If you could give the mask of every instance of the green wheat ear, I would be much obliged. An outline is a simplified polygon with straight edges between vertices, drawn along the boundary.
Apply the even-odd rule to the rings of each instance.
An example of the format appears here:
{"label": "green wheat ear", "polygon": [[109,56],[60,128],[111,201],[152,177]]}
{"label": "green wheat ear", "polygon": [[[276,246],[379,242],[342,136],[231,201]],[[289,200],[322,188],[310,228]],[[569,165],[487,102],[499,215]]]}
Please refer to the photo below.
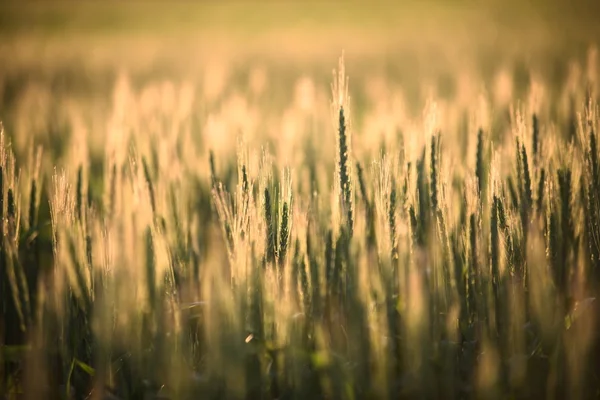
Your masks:
{"label": "green wheat ear", "polygon": [[15,199],[13,190],[9,188],[7,196],[7,214],[8,230],[9,238],[14,239],[16,234],[16,230],[17,226],[16,225],[17,221]]}
{"label": "green wheat ear", "polygon": [[288,203],[284,201],[281,218],[282,218],[280,230],[280,237],[279,252],[278,256],[279,260],[279,265],[280,269],[283,267],[286,257],[289,238],[289,214]]}
{"label": "green wheat ear", "polygon": [[267,244],[266,253],[266,262],[272,262],[275,260],[276,250],[276,231],[272,215],[272,202],[270,193],[267,187],[264,191],[264,214],[266,225],[266,246]]}
{"label": "green wheat ear", "polygon": [[249,197],[249,184],[246,167],[245,165],[242,165],[242,190],[247,199],[248,195]]}
{"label": "green wheat ear", "polygon": [[528,160],[527,152],[524,145],[521,145],[521,154],[522,176],[521,189],[521,213],[523,221],[523,228],[525,229],[528,223],[528,219],[533,201],[532,197],[531,178]]}
{"label": "green wheat ear", "polygon": [[484,134],[483,129],[480,128],[478,131],[477,140],[476,165],[476,173],[478,193],[480,201],[482,201],[484,197],[484,190],[486,182],[484,166]]}
{"label": "green wheat ear", "polygon": [[339,184],[340,182],[342,212],[345,214],[346,226],[350,234],[352,234],[353,226],[352,192],[348,161],[349,153],[348,144],[347,129],[345,120],[344,109],[340,105],[339,114],[338,145],[339,147],[339,162],[338,166],[339,172]]}
{"label": "green wheat ear", "polygon": [[[422,246],[426,244],[427,231],[429,227],[430,215],[430,196],[428,191],[427,178],[425,171],[425,162],[426,148],[423,148],[421,156],[417,161],[417,183],[418,205],[419,208],[418,213],[418,220],[416,226],[416,235],[418,244]],[[414,209],[410,212],[414,214]],[[414,218],[412,214],[410,218]]]}
{"label": "green wheat ear", "polygon": [[398,259],[398,249],[396,243],[397,236],[396,225],[395,210],[396,212],[397,195],[395,186],[393,187],[390,193],[388,215],[388,220],[390,232],[391,252],[391,258],[393,263],[396,263]]}
{"label": "green wheat ear", "polygon": [[434,212],[438,210],[438,178],[439,174],[438,170],[439,148],[439,133],[432,136],[431,151],[431,178],[430,176],[431,182],[430,184],[431,188],[431,205]]}
{"label": "green wheat ear", "polygon": [[37,187],[36,180],[32,179],[31,183],[30,194],[29,217],[29,228],[32,232],[35,229],[37,217]]}
{"label": "green wheat ear", "polygon": [[81,164],[78,169],[77,175],[76,192],[76,214],[77,220],[81,221],[82,219],[83,196],[83,167]]}

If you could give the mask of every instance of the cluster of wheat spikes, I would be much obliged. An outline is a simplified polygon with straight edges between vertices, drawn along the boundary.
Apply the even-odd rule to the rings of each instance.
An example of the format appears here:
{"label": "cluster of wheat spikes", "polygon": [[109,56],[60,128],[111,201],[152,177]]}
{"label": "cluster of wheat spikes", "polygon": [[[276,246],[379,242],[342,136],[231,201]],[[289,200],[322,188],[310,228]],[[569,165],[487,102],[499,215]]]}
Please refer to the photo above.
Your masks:
{"label": "cluster of wheat spikes", "polygon": [[[0,140],[0,252],[2,331],[0,393],[24,393],[30,398],[163,398],[330,399],[415,398],[593,398],[599,391],[600,322],[596,298],[600,282],[600,150],[598,144],[598,106],[590,92],[580,112],[553,122],[519,109],[512,111],[509,145],[493,143],[491,129],[476,125],[474,162],[454,163],[443,124],[433,116],[424,133],[427,141],[417,154],[408,154],[402,142],[370,162],[353,157],[347,77],[342,59],[332,85],[334,129],[326,137],[337,144],[335,171],[329,178],[313,174],[312,179],[332,182],[332,189],[319,191],[316,183],[309,194],[297,190],[303,165],[278,166],[268,151],[253,152],[241,138],[237,145],[237,168],[225,175],[226,159],[185,155],[182,149],[194,147],[190,134],[173,128],[170,135],[135,135],[108,141],[102,185],[97,185],[85,156],[80,163],[40,173],[41,152],[32,155],[22,175],[4,132]],[[50,224],[39,216],[49,214]]]}

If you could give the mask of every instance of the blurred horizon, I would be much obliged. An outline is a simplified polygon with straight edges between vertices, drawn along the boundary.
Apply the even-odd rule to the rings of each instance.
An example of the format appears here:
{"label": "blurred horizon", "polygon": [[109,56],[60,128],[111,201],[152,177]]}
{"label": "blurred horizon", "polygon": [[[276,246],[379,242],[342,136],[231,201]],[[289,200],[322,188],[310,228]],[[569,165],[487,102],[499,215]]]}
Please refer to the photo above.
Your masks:
{"label": "blurred horizon", "polygon": [[327,89],[332,67],[341,53],[345,53],[353,96],[359,102],[364,96],[364,82],[372,76],[383,76],[402,87],[409,108],[420,113],[429,87],[434,87],[440,95],[451,98],[457,91],[462,76],[468,77],[469,85],[489,89],[497,77],[508,72],[515,84],[517,98],[525,94],[532,75],[559,91],[574,63],[584,62],[590,49],[600,42],[600,25],[593,21],[600,4],[587,0],[571,2],[513,1],[418,1],[360,3],[276,1],[256,2],[184,2],[121,2],[112,0],[105,2],[48,1],[0,2],[0,114],[9,115],[11,106],[25,89],[36,83],[51,88],[54,97],[64,94],[107,100],[118,76],[125,74],[137,86],[163,79],[205,84],[215,70],[236,82],[257,67],[269,76],[271,95],[288,96],[287,89],[304,75]]}
{"label": "blurred horizon", "polygon": [[[5,41],[20,37],[42,37],[45,41],[63,40],[71,36],[84,39],[129,37],[180,40],[185,37],[196,40],[204,38],[221,40],[225,37],[245,43],[262,40],[275,33],[288,32],[282,36],[282,41],[291,38],[319,38],[319,42],[310,44],[317,46],[338,41],[348,46],[362,39],[353,37],[340,40],[340,36],[356,33],[368,36],[362,40],[383,39],[389,44],[401,42],[403,38],[413,40],[423,36],[434,41],[453,39],[449,34],[489,43],[520,37],[519,43],[511,44],[521,46],[532,40],[551,37],[556,46],[579,45],[600,38],[600,29],[594,17],[600,9],[600,3],[587,0],[553,2],[533,1],[526,2],[489,0],[477,2],[459,0],[435,1],[372,2],[366,8],[362,2],[308,2],[286,1],[213,2],[209,1],[193,2],[180,1],[170,2],[122,2],[114,0],[103,2],[39,1],[0,1],[0,40]],[[332,36],[319,36],[325,31]]]}
{"label": "blurred horizon", "polygon": [[4,66],[4,75],[43,67],[47,71],[77,65],[88,70],[124,69],[132,72],[153,69],[171,70],[171,74],[183,76],[192,74],[207,61],[245,62],[249,59],[267,60],[271,63],[286,65],[290,62],[300,62],[302,66],[331,66],[343,50],[350,64],[372,63],[386,65],[401,59],[404,64],[415,65],[415,71],[446,69],[446,65],[497,64],[519,60],[529,66],[547,68],[547,59],[583,58],[590,47],[600,42],[600,26],[593,20],[600,3],[587,0],[571,2],[514,1],[504,2],[493,0],[477,2],[453,0],[449,2],[433,1],[374,2],[365,7],[363,3],[274,1],[258,2],[158,2],[121,2],[113,0],[104,2],[50,1],[0,2],[0,61]]}

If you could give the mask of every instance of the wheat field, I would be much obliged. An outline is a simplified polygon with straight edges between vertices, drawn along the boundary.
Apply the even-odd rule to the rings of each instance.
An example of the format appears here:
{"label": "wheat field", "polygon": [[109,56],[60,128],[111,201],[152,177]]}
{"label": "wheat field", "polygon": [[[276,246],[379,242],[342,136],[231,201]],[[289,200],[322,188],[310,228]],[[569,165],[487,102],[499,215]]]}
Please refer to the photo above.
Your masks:
{"label": "wheat field", "polygon": [[[359,5],[278,3],[172,5],[40,3],[30,9],[15,3],[0,4],[0,310],[0,397],[10,399],[600,399],[600,188],[598,28],[581,1],[571,11],[510,3],[466,6],[463,2],[374,6],[369,11]],[[524,7],[512,15],[505,7]]]}

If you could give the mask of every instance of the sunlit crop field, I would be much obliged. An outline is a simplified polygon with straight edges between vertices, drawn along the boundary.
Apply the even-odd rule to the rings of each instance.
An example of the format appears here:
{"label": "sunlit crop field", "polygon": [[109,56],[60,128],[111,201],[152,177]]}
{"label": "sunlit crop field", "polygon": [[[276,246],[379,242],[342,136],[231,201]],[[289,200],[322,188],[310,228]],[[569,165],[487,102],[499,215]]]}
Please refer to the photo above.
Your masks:
{"label": "sunlit crop field", "polygon": [[30,9],[11,3],[0,5],[0,346],[0,397],[10,399],[585,399],[600,398],[600,306],[600,180],[598,51],[600,32],[586,8],[536,7],[489,1],[485,6],[440,3],[373,6],[283,3],[119,5],[40,3]]}

